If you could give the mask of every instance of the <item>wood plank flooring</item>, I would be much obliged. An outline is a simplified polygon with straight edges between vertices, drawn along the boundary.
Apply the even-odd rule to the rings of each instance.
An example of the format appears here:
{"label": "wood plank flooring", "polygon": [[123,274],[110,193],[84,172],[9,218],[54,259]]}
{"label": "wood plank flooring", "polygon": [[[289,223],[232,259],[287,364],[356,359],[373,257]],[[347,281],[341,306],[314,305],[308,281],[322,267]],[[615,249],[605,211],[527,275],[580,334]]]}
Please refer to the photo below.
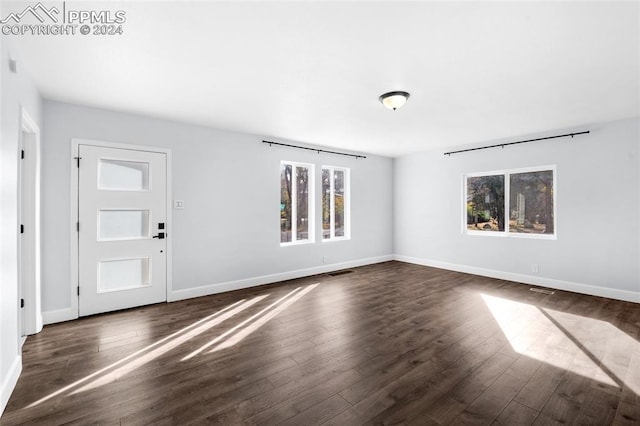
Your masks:
{"label": "wood plank flooring", "polygon": [[559,291],[552,295],[531,292],[526,285],[397,262],[388,262],[354,269],[349,273],[335,276],[323,275],[228,293],[95,316],[45,327],[41,333],[28,338],[23,348],[23,373],[0,421],[1,425],[186,425],[190,424],[261,425],[337,425],[382,424],[431,425],[493,424],[498,425],[551,425],[555,424],[640,425],[640,305]]}

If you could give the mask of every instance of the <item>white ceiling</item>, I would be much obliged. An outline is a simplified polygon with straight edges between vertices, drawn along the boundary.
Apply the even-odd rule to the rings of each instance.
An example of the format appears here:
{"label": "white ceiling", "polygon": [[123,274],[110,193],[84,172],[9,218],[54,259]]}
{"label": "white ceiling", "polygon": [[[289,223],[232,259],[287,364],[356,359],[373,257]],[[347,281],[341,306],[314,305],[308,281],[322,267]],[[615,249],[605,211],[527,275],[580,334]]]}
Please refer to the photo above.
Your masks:
{"label": "white ceiling", "polygon": [[[439,149],[639,115],[640,103],[639,2],[326,2],[117,2],[67,2],[66,8],[124,10],[127,18],[122,36],[25,36],[14,40],[21,66],[29,72],[45,98],[142,114],[307,143],[390,156],[431,149]],[[385,109],[377,100],[380,93],[402,89],[412,93],[409,102],[397,112]],[[15,7],[7,3],[3,13]]]}

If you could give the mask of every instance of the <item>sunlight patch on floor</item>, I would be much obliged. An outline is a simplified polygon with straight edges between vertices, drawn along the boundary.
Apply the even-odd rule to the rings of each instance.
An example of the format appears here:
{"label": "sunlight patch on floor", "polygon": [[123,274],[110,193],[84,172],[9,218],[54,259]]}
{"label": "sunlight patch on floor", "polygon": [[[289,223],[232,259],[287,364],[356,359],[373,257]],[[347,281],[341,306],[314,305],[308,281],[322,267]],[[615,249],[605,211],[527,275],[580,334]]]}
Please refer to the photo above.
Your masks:
{"label": "sunlight patch on floor", "polygon": [[[38,400],[25,407],[31,408],[62,394],[73,395],[88,391],[113,382],[176,348],[221,323],[235,316],[270,296],[266,294],[247,300],[243,299],[232,304],[219,311],[204,318],[99,370]],[[314,284],[304,288],[298,287],[245,320],[241,322],[181,359],[182,362],[190,359],[209,348],[217,344],[210,352],[218,351],[235,345],[272,319],[315,288],[319,284]]]}
{"label": "sunlight patch on floor", "polygon": [[[226,338],[266,313],[267,312],[276,307],[288,299],[293,297],[296,293],[300,292],[301,287],[298,287],[252,316],[238,324],[224,333],[202,346],[188,355],[181,359],[181,361],[186,361],[196,356],[211,347],[219,343],[224,343]],[[315,288],[319,284],[314,284],[305,288],[301,293],[305,294]],[[298,298],[294,299],[298,301]]]}
{"label": "sunlight patch on floor", "polygon": [[570,372],[594,379],[611,386],[620,388],[624,385],[640,396],[640,379],[628,370],[634,352],[640,354],[640,343],[608,322],[531,305],[485,294],[480,294],[514,351]]}
{"label": "sunlight patch on floor", "polygon": [[627,334],[608,322],[550,309],[543,309],[544,313],[559,328],[572,335],[584,351],[590,354],[601,363],[601,369],[596,372],[595,380],[603,381],[603,375],[619,378],[618,383],[622,382],[640,397],[640,368],[629,367],[632,361],[640,356],[640,343]]}
{"label": "sunlight patch on floor", "polygon": [[145,364],[154,360],[164,354],[181,345],[196,336],[232,317],[267,297],[267,295],[256,297],[228,311],[221,315],[217,316],[186,332],[185,332],[150,351],[136,358],[83,386],[71,392],[72,395],[92,389],[112,382]]}
{"label": "sunlight patch on floor", "polygon": [[[209,352],[212,353],[235,345],[265,324],[269,321],[315,288],[319,284],[315,284],[307,287],[294,295],[269,312],[268,312],[241,330],[218,345]],[[260,312],[250,319],[251,319],[260,315]]]}
{"label": "sunlight patch on floor", "polygon": [[[30,404],[25,408],[31,408],[66,392],[73,394],[111,382],[117,378],[122,376],[124,371],[132,371],[132,364],[136,368],[168,351],[168,347],[175,348],[174,340],[180,340],[182,344],[187,340],[225,320],[254,304],[267,297],[269,295],[263,295],[247,301],[243,299],[232,304],[215,313],[210,315],[135,352],[93,373],[50,394]],[[82,385],[93,379],[92,383],[82,386]],[[121,374],[112,374],[117,370]],[[138,359],[144,359],[144,362],[139,362]],[[74,390],[81,386],[82,388]]]}

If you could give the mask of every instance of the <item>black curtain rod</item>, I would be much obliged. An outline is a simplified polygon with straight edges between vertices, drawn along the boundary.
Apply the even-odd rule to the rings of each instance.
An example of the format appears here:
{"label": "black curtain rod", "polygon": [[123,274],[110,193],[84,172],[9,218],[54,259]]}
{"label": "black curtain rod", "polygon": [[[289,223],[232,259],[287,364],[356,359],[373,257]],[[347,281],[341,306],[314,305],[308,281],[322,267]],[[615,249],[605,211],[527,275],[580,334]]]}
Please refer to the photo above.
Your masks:
{"label": "black curtain rod", "polygon": [[578,132],[565,134],[546,137],[539,138],[520,141],[514,142],[504,143],[486,146],[466,149],[448,152],[445,152],[444,155],[448,155],[466,152],[500,147],[504,148],[506,146],[512,145],[532,142],[551,139],[567,137],[573,137],[577,135],[587,134],[591,131],[584,131]]}
{"label": "black curtain rod", "polygon": [[269,144],[269,146],[275,145],[293,148],[314,151],[318,153],[326,153],[340,155],[353,157],[357,159],[362,157],[363,159],[367,158],[366,156],[354,154],[339,152],[312,148],[281,143],[262,140],[263,143]]}

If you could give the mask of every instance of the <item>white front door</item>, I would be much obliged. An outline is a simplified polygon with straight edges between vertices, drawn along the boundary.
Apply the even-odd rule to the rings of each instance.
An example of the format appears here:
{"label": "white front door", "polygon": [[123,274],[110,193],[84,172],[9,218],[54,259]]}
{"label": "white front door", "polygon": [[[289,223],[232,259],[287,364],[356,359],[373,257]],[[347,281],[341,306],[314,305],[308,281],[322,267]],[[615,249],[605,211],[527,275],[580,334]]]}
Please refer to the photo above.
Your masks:
{"label": "white front door", "polygon": [[167,265],[167,222],[167,161],[165,153],[94,146],[80,144],[77,150],[80,158],[78,203],[79,233],[79,315],[82,316],[166,301]]}

